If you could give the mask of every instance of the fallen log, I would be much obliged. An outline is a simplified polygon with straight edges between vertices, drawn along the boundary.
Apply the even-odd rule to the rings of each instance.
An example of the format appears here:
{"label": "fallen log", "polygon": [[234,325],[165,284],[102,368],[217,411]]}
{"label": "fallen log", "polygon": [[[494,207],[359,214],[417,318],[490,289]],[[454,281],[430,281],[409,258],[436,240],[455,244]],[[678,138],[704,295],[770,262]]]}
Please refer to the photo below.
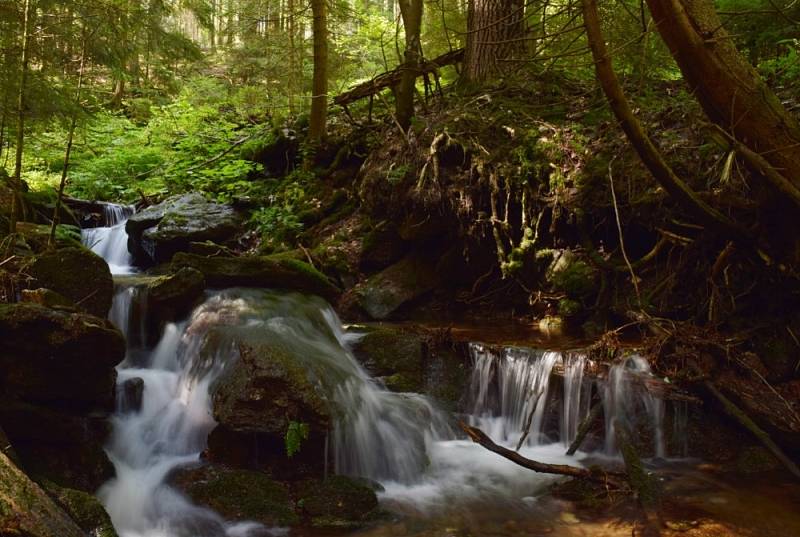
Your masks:
{"label": "fallen log", "polygon": [[[333,103],[340,106],[345,106],[350,103],[375,94],[387,88],[395,86],[399,83],[406,66],[402,65],[394,69],[380,74],[369,80],[357,85],[345,92],[340,94],[333,99]],[[445,53],[431,60],[426,60],[421,63],[418,70],[418,76],[423,76],[427,74],[437,72],[439,68],[449,65],[463,62],[464,48]]]}
{"label": "fallen log", "polygon": [[522,467],[541,473],[561,475],[588,480],[616,488],[624,488],[624,475],[588,469],[567,465],[543,463],[529,459],[510,449],[500,446],[494,442],[482,431],[463,422],[459,422],[460,426],[472,441]]}
{"label": "fallen log", "polygon": [[591,428],[594,422],[600,415],[603,411],[603,406],[602,402],[597,402],[581,424],[579,428],[575,439],[569,447],[565,455],[573,456],[580,447]]}

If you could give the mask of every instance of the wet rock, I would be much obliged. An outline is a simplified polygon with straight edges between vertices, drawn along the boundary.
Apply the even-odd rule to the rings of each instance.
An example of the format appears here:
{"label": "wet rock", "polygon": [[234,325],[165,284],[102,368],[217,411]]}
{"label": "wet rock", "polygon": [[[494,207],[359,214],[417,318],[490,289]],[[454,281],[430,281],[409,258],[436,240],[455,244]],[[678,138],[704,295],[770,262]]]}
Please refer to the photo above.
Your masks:
{"label": "wet rock", "polygon": [[188,266],[199,271],[204,275],[207,286],[220,288],[240,286],[290,289],[318,295],[331,301],[339,294],[339,290],[331,283],[327,277],[305,262],[280,256],[247,256],[231,258],[221,257],[206,257],[185,253],[179,253],[173,258],[172,267],[174,271]]}
{"label": "wet rock", "polygon": [[60,309],[66,311],[77,311],[78,309],[74,302],[70,300],[58,293],[49,289],[42,288],[36,289],[26,289],[21,291],[21,302],[32,303],[47,307],[53,309]]}
{"label": "wet rock", "polygon": [[33,281],[29,288],[44,287],[60,294],[72,301],[82,310],[98,317],[105,318],[111,306],[114,285],[110,269],[104,260],[86,248],[76,247],[48,251],[36,257],[27,270]]}
{"label": "wet rock", "polygon": [[6,536],[37,537],[85,537],[85,533],[70,519],[68,515],[53,502],[38,485],[33,482],[18,468],[10,460],[4,453],[0,452],[0,513],[0,535]]}
{"label": "wet rock", "polygon": [[224,242],[230,239],[237,233],[242,220],[242,215],[231,206],[208,201],[199,192],[172,197],[157,205],[152,206],[134,215],[127,221],[126,230],[129,235],[129,249],[137,259],[158,263],[169,261],[176,252],[188,250],[191,243],[207,241]]}
{"label": "wet rock", "polygon": [[197,504],[210,508],[228,520],[245,520],[258,522],[268,527],[296,525],[300,520],[294,509],[294,505],[290,497],[288,487],[272,479],[265,472],[234,469],[218,465],[207,465],[202,467],[179,470],[173,478],[173,483]]}
{"label": "wet rock", "polygon": [[118,537],[109,515],[98,499],[93,495],[83,491],[61,487],[51,482],[44,482],[43,487],[55,501],[73,520],[85,532],[94,537]]}
{"label": "wet rock", "polygon": [[122,412],[137,412],[141,409],[144,386],[144,380],[138,376],[127,380],[121,384],[121,388],[119,396],[121,400],[118,406]]}
{"label": "wet rock", "polygon": [[308,520],[312,527],[323,529],[355,529],[363,526],[378,515],[378,502],[374,490],[362,481],[342,476],[332,476],[322,481],[307,481],[300,484],[297,491],[298,505],[302,506],[303,517]]}
{"label": "wet rock", "polygon": [[400,308],[421,297],[435,288],[442,279],[435,269],[435,263],[418,254],[411,254],[402,260],[392,265],[381,272],[371,277],[355,289],[356,299],[359,305],[372,319],[381,320],[387,319]]}
{"label": "wet rock", "polygon": [[0,392],[6,397],[14,396],[29,402],[61,402],[74,407],[113,408],[113,397],[116,374],[114,367],[125,357],[125,339],[108,321],[82,313],[72,313],[55,310],[34,304],[19,303],[15,304],[0,304],[0,339],[4,349],[0,356]]}
{"label": "wet rock", "polygon": [[364,236],[359,263],[360,269],[370,271],[383,269],[402,258],[408,252],[408,243],[401,238],[395,225],[387,221],[382,221]]}
{"label": "wet rock", "polygon": [[393,391],[410,392],[424,392],[424,377],[423,372],[427,351],[427,345],[424,337],[410,331],[386,327],[369,327],[361,338],[353,344],[353,352],[372,374],[382,379],[388,388]]}
{"label": "wet rock", "polygon": [[149,283],[146,289],[148,305],[160,317],[172,320],[186,313],[202,295],[206,284],[203,273],[191,267],[182,267],[172,274],[159,277]]}

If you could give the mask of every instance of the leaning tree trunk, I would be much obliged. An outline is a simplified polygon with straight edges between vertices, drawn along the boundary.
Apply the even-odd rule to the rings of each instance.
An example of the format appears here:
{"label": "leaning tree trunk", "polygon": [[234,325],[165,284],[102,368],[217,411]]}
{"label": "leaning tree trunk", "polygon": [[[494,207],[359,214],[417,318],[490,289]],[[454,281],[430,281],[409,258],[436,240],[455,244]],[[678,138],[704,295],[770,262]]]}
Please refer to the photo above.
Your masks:
{"label": "leaning tree trunk", "polygon": [[417,76],[419,75],[421,58],[421,48],[420,37],[423,7],[423,0],[400,0],[399,4],[404,24],[405,40],[404,62],[401,80],[397,88],[396,101],[396,112],[397,120],[402,129],[407,129],[414,114],[414,92]]}
{"label": "leaning tree trunk", "polygon": [[789,185],[772,185],[785,192],[800,189],[800,123],[785,110],[777,97],[766,85],[746,59],[736,50],[731,37],[722,26],[714,7],[713,0],[647,0],[659,32],[679,66],[686,80],[710,119],[724,129],[732,133],[736,140],[762,156],[781,175],[788,181]]}
{"label": "leaning tree trunk", "polygon": [[468,9],[468,22],[464,69],[462,75],[466,81],[481,83],[493,77],[500,77],[509,72],[515,60],[520,58],[524,52],[524,10],[525,2],[521,0],[471,0]]}
{"label": "leaning tree trunk", "polygon": [[328,81],[327,76],[328,46],[327,17],[327,9],[326,0],[312,0],[311,4],[313,20],[313,69],[311,107],[309,129],[309,138],[312,143],[319,143],[326,133]]}
{"label": "leaning tree trunk", "polygon": [[16,232],[17,222],[21,205],[19,198],[21,192],[22,164],[24,141],[25,116],[28,69],[30,58],[30,27],[33,11],[30,0],[25,0],[24,7],[22,46],[20,64],[20,74],[17,104],[17,121],[15,165],[12,183],[13,187],[11,212],[10,216],[9,231],[12,235]]}

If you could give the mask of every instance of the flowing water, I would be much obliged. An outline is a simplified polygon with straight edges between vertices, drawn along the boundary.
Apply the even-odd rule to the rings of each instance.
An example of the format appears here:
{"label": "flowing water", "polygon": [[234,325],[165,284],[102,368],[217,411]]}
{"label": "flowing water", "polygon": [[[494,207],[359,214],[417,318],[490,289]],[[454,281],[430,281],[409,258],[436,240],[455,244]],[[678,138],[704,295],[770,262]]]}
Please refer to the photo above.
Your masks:
{"label": "flowing water", "polygon": [[136,271],[131,265],[132,260],[127,247],[128,237],[125,228],[126,221],[134,212],[134,208],[130,206],[125,206],[103,203],[103,227],[87,228],[82,231],[83,242],[96,253],[105,259],[109,265],[113,274],[130,274]]}
{"label": "flowing water", "polygon": [[[195,505],[167,483],[171,471],[197,461],[215,424],[211,412],[210,390],[217,378],[237,361],[236,330],[245,330],[292,352],[322,393],[343,411],[331,432],[336,472],[370,478],[384,485],[379,497],[386,508],[409,517],[432,519],[456,512],[474,522],[475,512],[508,520],[508,513],[524,513],[521,519],[537,523],[557,517],[560,511],[539,494],[558,478],[526,471],[457,434],[456,419],[423,395],[390,393],[360,365],[349,348],[356,335],[346,332],[333,309],[320,298],[265,290],[231,289],[211,292],[186,320],[167,324],[155,345],[148,344],[146,302],[141,279],[122,276],[132,273],[124,228],[126,209],[109,207],[106,217],[110,227],[85,230],[85,242],[108,260],[118,277],[111,319],[126,335],[129,347],[125,361],[118,366],[119,394],[123,383],[141,378],[144,385],[141,409],[120,397],[107,450],[117,475],[98,491],[121,537],[252,537],[282,532],[252,523],[225,521],[215,513]],[[652,374],[646,360],[634,354],[611,368],[606,379],[589,380],[583,376],[589,358],[579,352],[542,351],[518,347],[492,347],[476,343],[470,346],[473,366],[462,418],[481,429],[497,442],[541,462],[579,465],[589,455],[580,452],[571,458],[564,454],[589,410],[592,393],[598,393],[606,417],[605,438],[596,443],[605,456],[615,456],[614,430],[621,423],[650,430],[656,457],[667,457],[664,429],[665,403],[641,388]],[[230,327],[231,337],[205,338],[210,330]],[[676,418],[686,411],[676,406]],[[675,428],[686,420],[673,419]]]}

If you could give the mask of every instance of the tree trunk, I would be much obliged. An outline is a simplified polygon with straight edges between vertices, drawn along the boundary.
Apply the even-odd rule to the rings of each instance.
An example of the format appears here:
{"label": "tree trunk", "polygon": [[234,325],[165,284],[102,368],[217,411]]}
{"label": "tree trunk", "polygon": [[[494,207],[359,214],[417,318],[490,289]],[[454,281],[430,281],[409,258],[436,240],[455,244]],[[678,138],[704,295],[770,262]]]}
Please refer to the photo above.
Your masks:
{"label": "tree trunk", "polygon": [[309,138],[312,143],[319,143],[325,135],[327,115],[327,98],[328,84],[327,73],[328,51],[327,16],[327,9],[326,0],[311,0],[313,23],[313,59],[314,63],[313,70],[311,106],[309,130]]}
{"label": "tree trunk", "polygon": [[400,0],[399,4],[403,20],[405,36],[405,45],[403,71],[396,93],[396,112],[397,120],[402,129],[407,130],[414,113],[414,92],[416,79],[419,75],[419,68],[422,55],[421,50],[420,36],[423,8],[423,0]]}
{"label": "tree trunk", "polygon": [[732,38],[721,25],[712,0],[647,0],[658,30],[679,66],[685,79],[709,118],[723,128],[732,133],[737,140],[765,158],[777,172],[786,177],[796,190],[800,188],[800,125],[785,109],[777,97],[766,85],[755,70],[735,48]]}
{"label": "tree trunk", "polygon": [[463,78],[470,82],[481,83],[492,77],[500,77],[508,73],[513,64],[513,60],[518,59],[524,51],[524,0],[471,0],[468,9],[468,27]]}
{"label": "tree trunk", "polygon": [[17,104],[17,121],[15,167],[12,182],[13,189],[11,214],[10,215],[9,232],[12,234],[16,233],[16,226],[20,205],[21,179],[24,139],[25,117],[25,97],[27,86],[28,69],[30,49],[30,22],[33,10],[31,6],[31,0],[25,0],[24,7],[23,32],[20,66],[20,77]]}

